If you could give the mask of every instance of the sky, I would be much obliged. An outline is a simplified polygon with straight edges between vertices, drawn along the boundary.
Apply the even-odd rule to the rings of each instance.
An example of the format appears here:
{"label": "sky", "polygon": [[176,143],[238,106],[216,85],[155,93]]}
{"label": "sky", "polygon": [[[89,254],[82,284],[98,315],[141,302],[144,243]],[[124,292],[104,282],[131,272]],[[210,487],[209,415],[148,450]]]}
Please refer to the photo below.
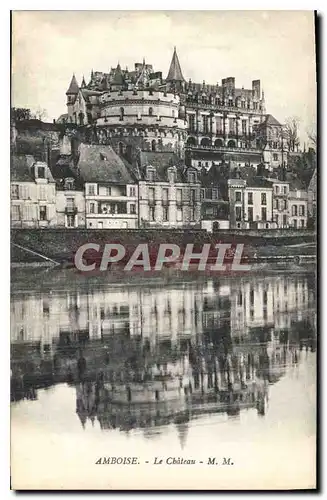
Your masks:
{"label": "sky", "polygon": [[265,95],[267,113],[271,113],[281,122],[294,115],[300,122],[300,139],[307,142],[307,131],[312,129],[316,122],[316,82],[314,20],[312,11],[17,11],[12,14],[12,105],[16,107],[41,108],[46,110],[49,122],[66,112],[66,91],[74,72],[80,85],[83,76],[89,81],[91,70],[107,72],[119,62],[122,67],[134,68],[134,62],[142,62],[143,58],[166,77],[173,51],[176,46],[184,77],[193,81],[214,84],[229,76],[235,76],[237,87],[251,88],[252,80],[260,79]]}

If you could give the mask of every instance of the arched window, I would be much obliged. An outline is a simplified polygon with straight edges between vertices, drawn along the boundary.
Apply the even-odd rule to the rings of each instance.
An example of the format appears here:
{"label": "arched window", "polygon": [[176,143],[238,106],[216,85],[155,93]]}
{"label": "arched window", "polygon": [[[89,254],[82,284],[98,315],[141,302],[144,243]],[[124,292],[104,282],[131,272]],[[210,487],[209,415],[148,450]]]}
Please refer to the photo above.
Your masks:
{"label": "arched window", "polygon": [[234,147],[235,147],[235,141],[231,140],[229,140],[227,146],[231,148]]}
{"label": "arched window", "polygon": [[209,138],[202,138],[201,141],[201,146],[205,146],[208,147],[210,146],[210,142]]}
{"label": "arched window", "polygon": [[191,146],[195,146],[196,144],[196,139],[193,137],[188,137],[187,141],[187,145]]}
{"label": "arched window", "polygon": [[149,107],[149,116],[153,116],[153,108],[151,107]]}
{"label": "arched window", "polygon": [[124,109],[122,106],[120,109],[120,120],[121,122],[124,118]]}
{"label": "arched window", "polygon": [[214,144],[216,148],[217,147],[222,147],[223,145],[223,140],[221,139],[216,139]]}
{"label": "arched window", "polygon": [[153,140],[152,139],[151,146],[152,151],[156,151],[156,142],[157,141]]}

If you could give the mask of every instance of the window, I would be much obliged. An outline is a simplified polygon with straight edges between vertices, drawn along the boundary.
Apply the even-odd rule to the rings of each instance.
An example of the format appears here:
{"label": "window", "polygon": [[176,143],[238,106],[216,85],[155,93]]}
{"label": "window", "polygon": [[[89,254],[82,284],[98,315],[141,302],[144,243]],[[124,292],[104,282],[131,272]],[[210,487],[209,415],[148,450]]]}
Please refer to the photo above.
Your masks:
{"label": "window", "polygon": [[66,206],[68,210],[73,210],[74,206],[74,198],[66,198]]}
{"label": "window", "polygon": [[75,182],[74,179],[65,179],[65,183],[64,186],[65,190],[73,190],[75,186]]}
{"label": "window", "polygon": [[13,205],[12,208],[12,220],[16,220],[14,221],[20,220],[20,206],[18,205]]}
{"label": "window", "polygon": [[189,116],[188,114],[189,122],[189,129],[191,132],[195,131],[195,115],[191,114]]}
{"label": "window", "polygon": [[196,191],[195,189],[191,189],[190,196],[191,203],[194,203],[196,200]]}
{"label": "window", "polygon": [[93,185],[89,185],[88,188],[88,195],[94,196],[95,194],[95,186]]}
{"label": "window", "polygon": [[111,187],[110,186],[106,186],[105,190],[106,188],[106,196],[111,196]]}
{"label": "window", "polygon": [[250,291],[250,305],[253,306],[254,306],[254,291],[252,288]]}
{"label": "window", "polygon": [[279,226],[279,216],[280,215],[276,214],[274,216],[275,223],[276,221],[277,226]]}
{"label": "window", "polygon": [[195,172],[188,172],[188,180],[191,184],[192,183],[196,182],[196,176]]}
{"label": "window", "polygon": [[261,208],[261,219],[262,221],[266,221],[267,219],[267,209],[265,208]]}
{"label": "window", "polygon": [[29,187],[25,185],[21,185],[19,188],[20,194],[19,198],[24,199],[28,199],[29,197]]}
{"label": "window", "polygon": [[235,134],[235,118],[229,118],[229,134]]}
{"label": "window", "polygon": [[242,120],[242,134],[245,135],[246,135],[246,130],[247,120]]}
{"label": "window", "polygon": [[180,222],[183,220],[182,214],[182,210],[183,209],[179,208],[177,210],[177,221]]}
{"label": "window", "polygon": [[275,207],[278,211],[279,209],[279,201],[277,198],[275,201]]}
{"label": "window", "polygon": [[162,191],[162,200],[163,204],[167,204],[168,202],[168,190],[167,188],[163,188]]}
{"label": "window", "polygon": [[156,150],[156,141],[153,139],[151,143],[151,150],[155,152]]}
{"label": "window", "polygon": [[182,201],[182,189],[177,189],[176,192],[176,199],[177,203],[181,203]]}
{"label": "window", "polygon": [[168,172],[168,180],[170,183],[174,183],[176,179],[176,173],[174,169],[170,169]]}
{"label": "window", "polygon": [[218,198],[218,190],[216,189],[212,189],[212,198],[213,200],[217,200]]}
{"label": "window", "polygon": [[136,214],[136,205],[134,204],[130,204],[130,214]]}
{"label": "window", "polygon": [[190,220],[193,221],[195,220],[195,211],[194,207],[191,207],[190,212]]}
{"label": "window", "polygon": [[235,207],[235,210],[236,220],[239,221],[242,219],[242,208],[240,207]]}
{"label": "window", "polygon": [[200,192],[200,196],[201,202],[205,197],[205,190],[203,187]]}
{"label": "window", "polygon": [[242,200],[242,195],[241,191],[236,191],[235,194],[235,201],[237,202],[241,202]]}
{"label": "window", "polygon": [[283,227],[286,227],[287,225],[287,216],[285,213],[283,216]]}
{"label": "window", "polygon": [[67,227],[70,228],[75,227],[75,216],[73,215],[67,215]]}
{"label": "window", "polygon": [[292,208],[292,216],[297,216],[298,214],[298,209],[297,205],[293,205]]}
{"label": "window", "polygon": [[47,220],[47,207],[43,205],[41,205],[40,208],[40,220],[43,221]]}
{"label": "window", "polygon": [[149,215],[150,221],[154,221],[155,219],[155,207],[150,207],[149,210]]}
{"label": "window", "polygon": [[166,222],[168,221],[168,207],[163,207],[163,221]]}
{"label": "window", "polygon": [[248,207],[248,221],[252,222],[253,220],[253,207]]}
{"label": "window", "polygon": [[123,121],[124,117],[124,109],[122,106],[120,109],[120,116],[119,120],[122,121]]}
{"label": "window", "polygon": [[287,193],[287,186],[283,186],[283,194],[286,195]]}
{"label": "window", "polygon": [[209,131],[209,119],[208,115],[204,115],[203,118],[203,131],[204,133],[208,133]]}
{"label": "window", "polygon": [[11,187],[11,199],[19,199],[19,186],[16,184],[12,184]]}
{"label": "window", "polygon": [[301,219],[301,227],[304,228],[305,226],[305,220],[303,219]]}
{"label": "window", "polygon": [[253,194],[254,193],[250,192],[248,194],[248,205],[253,205]]}
{"label": "window", "polygon": [[136,195],[136,188],[134,187],[130,187],[130,195],[131,197],[135,197]]}
{"label": "window", "polygon": [[299,214],[300,216],[304,216],[305,214],[305,207],[304,205],[300,205],[299,208]]}
{"label": "window", "polygon": [[148,190],[148,197],[150,202],[154,202],[155,196],[155,189],[153,187],[149,187]]}
{"label": "window", "polygon": [[284,202],[284,210],[287,210],[288,206],[288,204],[287,200],[283,200]]}
{"label": "window", "polygon": [[253,109],[256,110],[258,109],[258,104],[259,103],[255,102],[253,104]]}
{"label": "window", "polygon": [[275,153],[273,155],[273,161],[278,161],[278,155],[279,154]]}
{"label": "window", "polygon": [[279,194],[279,186],[275,186],[275,193],[278,194]]}
{"label": "window", "polygon": [[202,165],[201,161],[198,161],[198,166],[200,169]]}
{"label": "window", "polygon": [[266,193],[261,193],[261,205],[267,205]]}
{"label": "window", "polygon": [[38,167],[38,178],[45,178],[45,168],[43,167]]}
{"label": "window", "polygon": [[153,116],[153,108],[151,107],[149,107],[149,116]]}
{"label": "window", "polygon": [[46,191],[45,186],[39,186],[39,199],[42,200],[46,200]]}
{"label": "window", "polygon": [[96,213],[95,212],[95,203],[90,203],[89,208],[89,212],[92,214]]}

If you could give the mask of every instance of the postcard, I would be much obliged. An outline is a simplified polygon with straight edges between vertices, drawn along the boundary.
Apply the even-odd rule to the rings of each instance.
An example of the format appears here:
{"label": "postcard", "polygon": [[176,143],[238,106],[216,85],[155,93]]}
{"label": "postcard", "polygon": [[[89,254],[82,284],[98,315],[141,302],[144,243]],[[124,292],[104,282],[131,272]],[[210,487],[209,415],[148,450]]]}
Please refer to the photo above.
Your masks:
{"label": "postcard", "polygon": [[12,11],[12,94],[10,127],[11,331],[11,489],[16,490],[172,490],[195,491],[316,490],[317,484],[317,292],[316,288],[317,226],[317,80],[316,65],[317,15],[310,11],[56,11]]}

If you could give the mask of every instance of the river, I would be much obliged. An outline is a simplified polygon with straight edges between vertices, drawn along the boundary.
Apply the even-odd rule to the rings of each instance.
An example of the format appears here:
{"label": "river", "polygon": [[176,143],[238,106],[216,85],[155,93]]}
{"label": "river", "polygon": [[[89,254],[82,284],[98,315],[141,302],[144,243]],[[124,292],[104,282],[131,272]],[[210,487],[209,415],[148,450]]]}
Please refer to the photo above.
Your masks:
{"label": "river", "polygon": [[[41,270],[12,274],[11,325],[11,414],[12,482],[26,489],[60,488],[113,489],[145,488],[204,489],[312,488],[315,484],[316,410],[316,313],[315,278],[310,274],[252,275],[191,280],[174,279],[108,283],[106,277],[72,279],[73,270],[60,272]],[[109,457],[136,457],[137,465],[103,465]]]}

